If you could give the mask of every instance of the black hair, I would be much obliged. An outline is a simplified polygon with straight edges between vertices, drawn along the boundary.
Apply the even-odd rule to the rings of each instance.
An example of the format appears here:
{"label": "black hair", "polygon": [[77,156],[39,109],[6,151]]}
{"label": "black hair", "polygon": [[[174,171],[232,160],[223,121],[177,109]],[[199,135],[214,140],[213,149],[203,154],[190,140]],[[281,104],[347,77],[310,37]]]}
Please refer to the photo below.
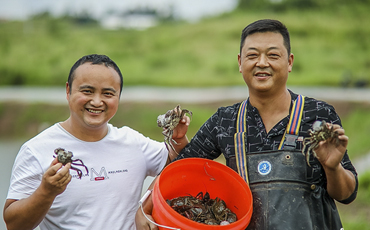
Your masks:
{"label": "black hair", "polygon": [[244,43],[246,37],[252,34],[260,32],[260,33],[267,32],[273,32],[280,33],[282,36],[284,41],[284,45],[286,48],[289,56],[291,52],[290,39],[289,33],[287,28],[284,24],[277,20],[269,19],[263,19],[254,22],[245,27],[242,31],[241,37],[240,48],[240,54],[241,54]]}
{"label": "black hair", "polygon": [[77,68],[81,65],[85,63],[89,62],[92,64],[103,64],[107,67],[111,67],[114,68],[119,75],[120,79],[120,95],[121,95],[123,84],[123,77],[121,72],[119,68],[116,63],[107,56],[106,55],[90,54],[92,55],[88,55],[84,56],[77,61],[75,63],[72,67],[69,74],[68,79],[68,83],[70,88],[70,92],[68,93],[71,93],[72,85],[72,83],[74,79],[74,73]]}

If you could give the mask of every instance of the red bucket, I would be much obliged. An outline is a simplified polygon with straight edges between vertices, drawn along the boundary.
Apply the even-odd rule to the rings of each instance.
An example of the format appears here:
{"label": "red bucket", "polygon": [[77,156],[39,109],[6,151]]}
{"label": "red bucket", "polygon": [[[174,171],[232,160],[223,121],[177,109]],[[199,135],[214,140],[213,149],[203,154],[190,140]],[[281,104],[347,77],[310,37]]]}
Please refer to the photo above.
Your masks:
{"label": "red bucket", "polygon": [[[234,170],[220,163],[211,160],[199,158],[188,158],[173,162],[163,170],[160,176],[158,177],[153,190],[153,217],[156,223],[166,226],[186,230],[216,229],[219,230],[241,230],[246,228],[250,221],[252,213],[252,195],[248,185]],[[212,200],[218,197],[224,201],[229,209],[237,215],[237,221],[228,225],[219,226],[202,224],[191,220],[181,215],[174,210],[167,204],[166,200],[189,195],[195,196],[200,192],[209,193]],[[165,228],[158,228],[165,230]]]}

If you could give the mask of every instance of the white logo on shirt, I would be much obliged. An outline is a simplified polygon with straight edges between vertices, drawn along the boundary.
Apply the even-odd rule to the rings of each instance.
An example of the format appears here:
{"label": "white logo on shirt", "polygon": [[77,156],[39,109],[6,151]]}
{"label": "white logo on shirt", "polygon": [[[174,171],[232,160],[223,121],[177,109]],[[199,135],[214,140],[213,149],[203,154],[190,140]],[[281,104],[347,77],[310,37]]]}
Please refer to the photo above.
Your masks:
{"label": "white logo on shirt", "polygon": [[107,172],[105,169],[105,167],[102,167],[99,173],[96,172],[94,168],[91,168],[91,175],[90,180],[93,181],[97,181],[109,179]]}

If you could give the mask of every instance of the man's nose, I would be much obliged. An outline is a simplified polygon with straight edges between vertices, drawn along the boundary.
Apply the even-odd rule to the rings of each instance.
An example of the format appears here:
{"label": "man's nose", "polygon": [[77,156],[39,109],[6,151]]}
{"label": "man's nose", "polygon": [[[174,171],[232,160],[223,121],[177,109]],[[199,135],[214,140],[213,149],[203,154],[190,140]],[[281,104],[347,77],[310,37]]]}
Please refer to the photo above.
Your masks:
{"label": "man's nose", "polygon": [[90,103],[95,106],[99,106],[103,104],[103,101],[100,95],[101,94],[94,94],[92,98]]}
{"label": "man's nose", "polygon": [[257,61],[256,65],[259,67],[265,67],[269,65],[267,56],[265,55],[260,55],[260,56]]}

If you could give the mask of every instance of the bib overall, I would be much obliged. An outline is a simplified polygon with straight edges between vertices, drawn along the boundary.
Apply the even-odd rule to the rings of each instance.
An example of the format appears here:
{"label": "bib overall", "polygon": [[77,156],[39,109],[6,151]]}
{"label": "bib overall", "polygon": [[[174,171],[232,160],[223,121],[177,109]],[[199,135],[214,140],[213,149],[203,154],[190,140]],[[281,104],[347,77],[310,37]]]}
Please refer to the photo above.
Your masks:
{"label": "bib overall", "polygon": [[304,97],[299,95],[293,106],[287,130],[279,146],[279,150],[253,153],[246,153],[245,146],[247,142],[245,133],[246,129],[245,118],[247,100],[242,103],[239,110],[237,125],[237,132],[235,135],[235,150],[236,162],[229,162],[229,165],[240,174],[249,185],[253,196],[253,211],[252,218],[247,230],[295,230],[299,229],[310,230],[341,230],[342,226],[336,206],[333,199],[328,195],[326,189],[321,186],[310,183],[307,179],[307,165],[304,155],[299,151],[295,149],[304,103]]}

